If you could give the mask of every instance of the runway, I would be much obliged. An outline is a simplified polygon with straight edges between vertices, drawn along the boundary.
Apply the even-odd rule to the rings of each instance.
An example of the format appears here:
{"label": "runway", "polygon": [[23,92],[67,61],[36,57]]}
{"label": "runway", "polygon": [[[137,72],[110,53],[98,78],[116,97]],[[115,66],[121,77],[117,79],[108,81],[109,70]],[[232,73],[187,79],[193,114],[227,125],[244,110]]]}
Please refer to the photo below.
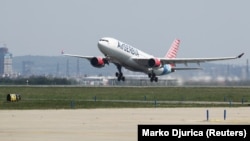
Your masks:
{"label": "runway", "polygon": [[[83,109],[61,110],[0,110],[0,140],[9,141],[17,140],[20,141],[73,141],[71,140],[78,141],[86,140],[93,141],[118,141],[137,141],[137,125],[140,124],[250,124],[250,108],[248,107],[241,108],[225,107],[221,108],[141,108],[93,109]],[[209,116],[208,121],[206,115],[207,109],[209,112]],[[225,109],[226,111],[226,120],[223,115]]]}

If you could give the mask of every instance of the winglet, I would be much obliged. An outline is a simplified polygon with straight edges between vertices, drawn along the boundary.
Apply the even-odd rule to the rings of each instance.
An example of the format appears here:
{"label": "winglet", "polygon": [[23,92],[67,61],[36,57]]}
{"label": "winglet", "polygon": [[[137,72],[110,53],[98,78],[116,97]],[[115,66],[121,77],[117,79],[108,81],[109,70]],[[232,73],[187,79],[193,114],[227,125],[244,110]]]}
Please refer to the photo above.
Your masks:
{"label": "winglet", "polygon": [[241,58],[244,54],[245,53],[241,53],[241,54],[237,56],[237,58]]}
{"label": "winglet", "polygon": [[64,54],[64,50],[62,50],[61,52],[62,56]]}

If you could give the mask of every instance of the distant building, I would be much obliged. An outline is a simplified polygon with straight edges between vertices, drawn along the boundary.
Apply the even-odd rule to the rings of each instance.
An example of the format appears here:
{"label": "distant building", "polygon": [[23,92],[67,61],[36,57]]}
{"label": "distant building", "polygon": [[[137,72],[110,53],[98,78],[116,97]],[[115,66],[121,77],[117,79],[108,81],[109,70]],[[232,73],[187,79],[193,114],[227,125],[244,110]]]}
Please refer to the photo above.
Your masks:
{"label": "distant building", "polygon": [[26,76],[31,75],[32,75],[33,72],[32,69],[34,65],[34,62],[30,61],[23,61],[22,64],[22,74]]}
{"label": "distant building", "polygon": [[13,57],[11,53],[8,52],[8,48],[4,47],[0,47],[0,75],[3,76],[11,76],[13,72],[12,67],[12,61]]}

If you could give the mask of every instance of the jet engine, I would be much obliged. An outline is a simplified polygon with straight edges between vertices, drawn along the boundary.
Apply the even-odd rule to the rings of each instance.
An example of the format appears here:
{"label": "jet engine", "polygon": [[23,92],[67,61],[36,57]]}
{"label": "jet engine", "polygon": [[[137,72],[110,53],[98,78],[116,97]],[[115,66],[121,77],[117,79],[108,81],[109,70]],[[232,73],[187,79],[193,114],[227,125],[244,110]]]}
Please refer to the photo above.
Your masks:
{"label": "jet engine", "polygon": [[100,57],[93,57],[90,61],[91,65],[95,67],[100,68],[105,66],[105,62],[104,58]]}
{"label": "jet engine", "polygon": [[161,62],[160,59],[156,58],[152,58],[148,60],[148,66],[153,67],[160,67],[161,66]]}

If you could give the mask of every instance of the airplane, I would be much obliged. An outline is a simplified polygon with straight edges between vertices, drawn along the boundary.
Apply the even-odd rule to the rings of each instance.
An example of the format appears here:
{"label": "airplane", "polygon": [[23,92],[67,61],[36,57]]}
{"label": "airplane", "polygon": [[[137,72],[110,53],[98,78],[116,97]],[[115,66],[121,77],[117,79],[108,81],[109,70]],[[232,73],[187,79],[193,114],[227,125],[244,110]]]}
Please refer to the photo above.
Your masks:
{"label": "airplane", "polygon": [[[86,56],[70,54],[65,54],[63,50],[62,55],[74,57],[83,58],[89,60],[91,65],[97,68],[101,68],[110,63],[112,63],[116,66],[118,70],[115,74],[118,81],[125,81],[125,78],[122,72],[122,67],[123,67],[131,71],[140,72],[147,74],[151,82],[155,81],[156,83],[158,80],[158,76],[169,74],[178,70],[192,70],[203,69],[199,67],[195,68],[191,67],[187,67],[187,63],[196,63],[199,65],[204,62],[212,61],[227,60],[241,58],[245,53],[232,57],[225,57],[203,58],[176,58],[180,43],[180,39],[175,39],[164,57],[156,57],[140,50],[130,45],[111,37],[104,37],[99,40],[97,45],[99,49],[104,56],[105,57],[95,56]],[[176,67],[176,64],[185,64],[186,67]]]}

